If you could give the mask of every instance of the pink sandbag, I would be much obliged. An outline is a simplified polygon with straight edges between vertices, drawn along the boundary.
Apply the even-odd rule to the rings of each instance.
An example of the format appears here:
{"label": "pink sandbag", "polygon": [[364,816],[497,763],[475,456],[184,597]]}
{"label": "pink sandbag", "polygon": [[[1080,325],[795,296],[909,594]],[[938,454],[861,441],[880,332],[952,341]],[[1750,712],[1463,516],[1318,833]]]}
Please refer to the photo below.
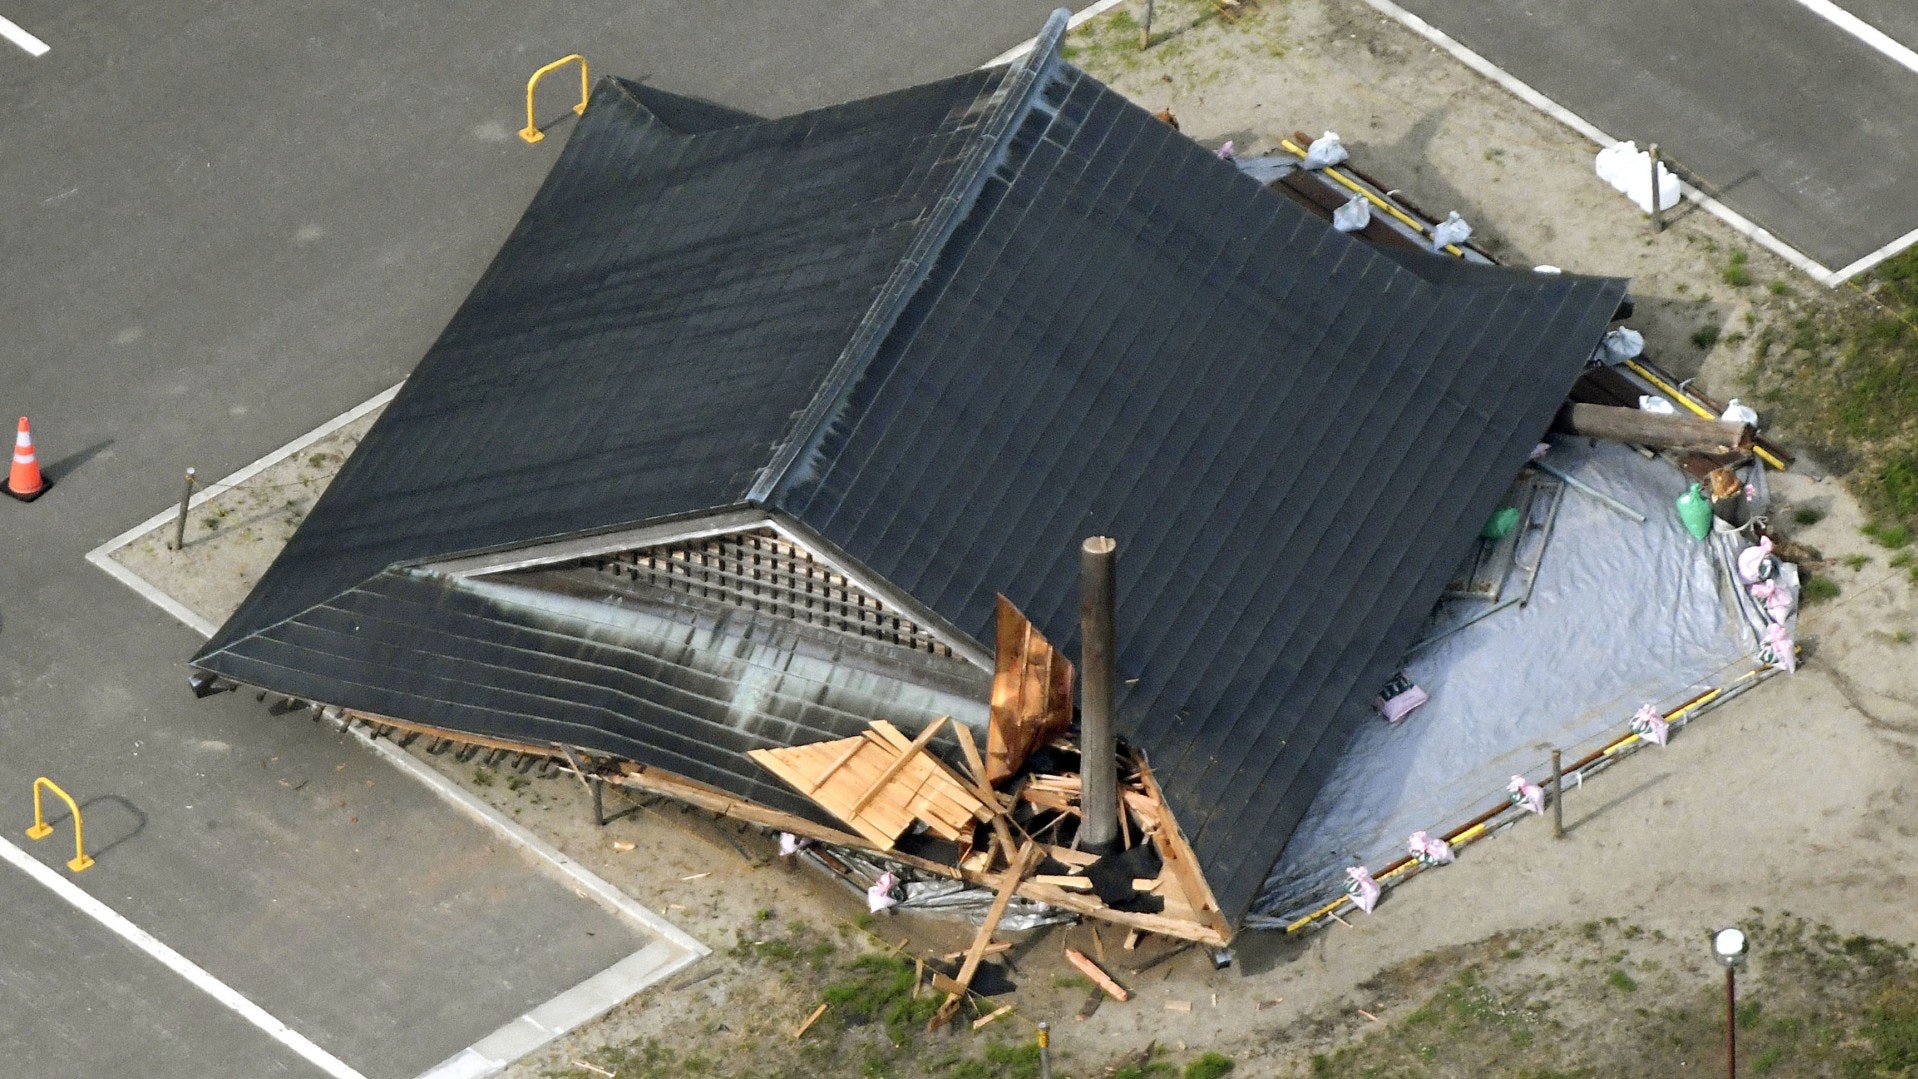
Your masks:
{"label": "pink sandbag", "polygon": [[1665,746],[1668,740],[1669,724],[1652,703],[1648,703],[1641,706],[1634,715],[1629,729],[1645,741]]}
{"label": "pink sandbag", "polygon": [[809,838],[802,838],[787,832],[781,832],[779,836],[779,853],[782,858],[794,856],[800,851],[814,845],[816,841]]}
{"label": "pink sandbag", "polygon": [[1771,580],[1776,574],[1776,561],[1772,558],[1773,544],[1769,537],[1761,537],[1757,545],[1747,548],[1737,556],[1737,568],[1742,582],[1749,586],[1764,580]]}
{"label": "pink sandbag", "polygon": [[1543,814],[1545,806],[1544,793],[1539,786],[1530,782],[1523,775],[1513,775],[1508,786],[1508,793],[1513,804],[1522,807],[1535,814]]}
{"label": "pink sandbag", "polygon": [[899,901],[890,894],[899,882],[894,873],[888,871],[881,874],[867,892],[869,911],[874,914],[897,905]]}
{"label": "pink sandbag", "polygon": [[1395,725],[1402,721],[1412,712],[1429,701],[1429,695],[1402,673],[1388,682],[1374,703],[1376,708],[1388,723]]}
{"label": "pink sandbag", "polygon": [[1786,627],[1780,624],[1774,623],[1767,629],[1759,655],[1760,661],[1779,668],[1789,673],[1795,671],[1796,664],[1795,645]]}
{"label": "pink sandbag", "polygon": [[1427,867],[1450,864],[1455,860],[1454,852],[1446,841],[1429,835],[1424,831],[1419,831],[1412,834],[1408,842],[1409,852],[1421,866]]}
{"label": "pink sandbag", "polygon": [[1761,581],[1750,586],[1750,595],[1765,607],[1767,616],[1771,622],[1783,624],[1791,615],[1794,604],[1794,599],[1789,588],[1776,579]]}
{"label": "pink sandbag", "polygon": [[1346,870],[1348,880],[1345,885],[1345,893],[1358,908],[1368,914],[1372,913],[1381,894],[1381,887],[1364,866],[1353,866]]}

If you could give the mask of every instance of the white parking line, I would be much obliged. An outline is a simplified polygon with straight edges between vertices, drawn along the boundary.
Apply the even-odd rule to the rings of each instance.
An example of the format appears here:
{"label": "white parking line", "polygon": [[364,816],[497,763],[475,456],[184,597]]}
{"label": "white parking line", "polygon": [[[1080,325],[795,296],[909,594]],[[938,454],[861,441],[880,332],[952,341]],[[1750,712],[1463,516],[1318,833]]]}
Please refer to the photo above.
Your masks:
{"label": "white parking line", "polygon": [[1803,6],[1913,72],[1918,74],[1918,53],[1895,40],[1888,35],[1829,0],[1796,0]]}
{"label": "white parking line", "polygon": [[4,37],[35,57],[44,55],[51,49],[46,43],[17,24],[4,17],[0,17],[0,37]]}
{"label": "white parking line", "polygon": [[[1602,147],[1619,141],[1467,47],[1423,19],[1389,0],[1364,0],[1368,4],[1432,43],[1468,67]],[[1834,272],[1778,238],[1723,203],[1688,184],[1681,184],[1682,195],[1736,230],[1821,283],[1834,287],[1844,282],[1846,272],[1859,272],[1870,263],[1864,260],[1842,272]]]}
{"label": "white parking line", "polygon": [[[513,1021],[429,1071],[419,1079],[479,1079],[497,1074],[511,1063],[711,953],[708,947],[489,805],[387,740],[372,739],[363,728],[351,732],[361,743],[530,858],[537,867],[559,879],[581,898],[595,903],[655,939],[639,951]],[[178,510],[167,508],[89,551],[85,558],[202,635],[210,638],[218,628],[112,558],[113,552],[169,521]],[[381,393],[203,489],[191,501],[192,507],[242,484],[268,468],[392,401],[404,383]],[[37,862],[27,859],[41,873],[92,902],[91,897]]]}
{"label": "white parking line", "polygon": [[218,979],[31,856],[10,841],[0,837],[0,858],[16,866],[81,911],[187,980],[310,1063],[336,1079],[366,1079],[361,1074],[304,1037]]}

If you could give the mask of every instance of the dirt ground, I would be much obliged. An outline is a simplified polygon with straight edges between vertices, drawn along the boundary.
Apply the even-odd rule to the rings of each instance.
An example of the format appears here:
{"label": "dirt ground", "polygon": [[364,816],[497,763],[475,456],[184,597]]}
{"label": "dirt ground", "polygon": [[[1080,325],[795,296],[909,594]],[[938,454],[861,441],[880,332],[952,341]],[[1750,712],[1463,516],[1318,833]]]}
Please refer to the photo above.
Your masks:
{"label": "dirt ground", "polygon": [[[958,950],[969,927],[917,918],[863,919],[863,903],[837,883],[778,862],[768,838],[662,803],[599,829],[575,780],[533,780],[426,757],[715,949],[713,959],[511,1069],[509,1076],[689,1074],[1028,1074],[1016,1060],[967,1073],[954,1061],[990,1038],[1026,1040],[1039,1019],[1052,1021],[1060,1075],[1092,1076],[1153,1042],[1177,1065],[1213,1049],[1238,1062],[1234,1075],[1358,1074],[1365,1040],[1416,1028],[1427,991],[1459,994],[1460,956],[1513,956],[1500,978],[1590,979],[1636,970],[1645,997],[1596,991],[1564,998],[1553,1036],[1594,1048],[1577,1074],[1632,1074],[1628,1042],[1649,997],[1670,1001],[1718,984],[1704,949],[1707,929],[1781,910],[1853,933],[1907,943],[1918,936],[1911,896],[1918,856],[1918,612],[1908,574],[1859,531],[1866,520],[1842,488],[1813,467],[1775,479],[1774,524],[1825,556],[1814,572],[1839,586],[1836,597],[1805,610],[1802,667],[1706,715],[1664,749],[1647,748],[1565,798],[1566,838],[1554,841],[1547,822],[1529,819],[1388,896],[1374,915],[1297,938],[1247,933],[1227,971],[1190,951],[1138,974],[1127,969],[1160,945],[1125,954],[1114,932],[1095,942],[1086,927],[1038,931],[1014,950],[1017,1013],[987,1027],[872,1055],[876,1027],[846,1032],[828,1022],[802,1040],[790,1035],[857,953],[884,946],[908,957]],[[1141,58],[1124,15],[1096,20],[1073,37],[1073,59],[1150,109],[1171,108],[1194,139],[1255,154],[1294,131],[1339,131],[1359,164],[1437,215],[1458,209],[1488,248],[1506,261],[1632,277],[1640,328],[1660,361],[1728,398],[1745,385],[1753,329],[1825,302],[1824,292],[1704,213],[1686,207],[1661,235],[1592,172],[1592,147],[1356,0],[1264,0],[1262,11],[1227,25],[1196,4],[1161,0],[1158,44]],[[236,603],[309,502],[306,469],[347,447],[315,448],[259,478],[260,496],[195,516],[214,526],[180,555],[148,545],[122,560],[216,622]],[[1076,1021],[1087,988],[1061,960],[1061,942],[1105,954],[1138,996]],[[1803,967],[1767,960],[1762,941],[1742,984],[1752,1000],[1802,987]],[[1517,1063],[1489,1058],[1393,1074],[1520,1074]],[[865,1038],[865,1064],[804,1054],[812,1041]],[[1605,926],[1602,971],[1577,943],[1593,924]]]}

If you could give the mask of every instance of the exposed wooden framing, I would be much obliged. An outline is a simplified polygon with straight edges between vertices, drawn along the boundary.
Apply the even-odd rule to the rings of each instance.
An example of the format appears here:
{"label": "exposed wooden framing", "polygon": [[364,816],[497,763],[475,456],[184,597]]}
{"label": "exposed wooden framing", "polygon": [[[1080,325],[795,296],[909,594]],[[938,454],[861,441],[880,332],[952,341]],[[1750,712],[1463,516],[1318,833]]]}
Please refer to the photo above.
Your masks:
{"label": "exposed wooden framing", "polygon": [[1015,845],[1003,806],[986,777],[988,773],[971,730],[963,724],[954,722],[954,730],[971,772],[972,787],[992,812],[990,822],[1000,849],[1009,863],[1014,854]]}
{"label": "exposed wooden framing", "polygon": [[856,755],[861,747],[861,741],[852,739],[850,744],[840,757],[833,761],[810,786],[806,793],[810,794],[822,786],[842,767]]}
{"label": "exposed wooden framing", "polygon": [[1198,867],[1196,859],[1165,802],[1147,761],[1142,753],[1137,756],[1141,782],[1151,800],[1164,809],[1160,827],[1152,837],[1166,869],[1195,907],[1195,915],[1206,925],[1222,936],[1230,936],[1230,930],[1219,910],[1216,898]]}
{"label": "exposed wooden framing", "polygon": [[995,617],[996,650],[986,758],[988,766],[986,781],[995,784],[1012,776],[1032,751],[1066,732],[1071,722],[1073,666],[1004,595],[998,596]]}
{"label": "exposed wooden framing", "polygon": [[1001,919],[1019,884],[1037,861],[1040,845],[1029,840],[1021,849],[1003,876],[995,897],[955,979],[960,990],[951,992],[928,1024],[928,1030],[935,1030],[951,1020],[964,998],[964,991],[969,988]]}
{"label": "exposed wooden framing", "polygon": [[[853,828],[878,850],[889,850],[915,819],[922,821],[940,838],[970,847],[975,821],[989,819],[994,811],[982,803],[962,779],[925,748],[947,719],[942,717],[911,741],[885,720],[874,720],[864,734],[851,739],[749,751],[747,756]],[[816,781],[830,767],[830,782]]]}
{"label": "exposed wooden framing", "polygon": [[1553,421],[1553,431],[1651,447],[1705,452],[1748,451],[1753,448],[1755,432],[1751,425],[1706,418],[1686,413],[1660,414],[1632,408],[1583,403],[1572,403],[1562,406]]}
{"label": "exposed wooden framing", "polygon": [[940,729],[951,719],[942,715],[920,732],[903,752],[882,770],[880,774],[852,801],[851,814],[856,815],[870,803],[886,785],[892,782],[927,746]]}

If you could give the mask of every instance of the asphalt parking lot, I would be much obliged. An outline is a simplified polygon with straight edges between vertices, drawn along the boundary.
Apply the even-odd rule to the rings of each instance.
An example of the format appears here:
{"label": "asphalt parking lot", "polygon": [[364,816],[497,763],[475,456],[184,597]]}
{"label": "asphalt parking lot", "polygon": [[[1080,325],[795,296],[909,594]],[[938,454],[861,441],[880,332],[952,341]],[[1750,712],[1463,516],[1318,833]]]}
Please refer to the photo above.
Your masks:
{"label": "asphalt parking lot", "polygon": [[1840,0],[1842,9],[1827,0],[1695,0],[1681,5],[1627,0],[1544,5],[1526,0],[1397,0],[1398,4],[1614,138],[1657,143],[1723,203],[1835,275],[1857,273],[1898,245],[1918,241],[1918,71],[1833,20],[1846,12],[1889,39],[1890,51],[1918,49],[1918,9],[1900,0]]}
{"label": "asphalt parking lot", "polygon": [[[557,136],[531,148],[516,138],[525,78],[541,63],[580,50],[594,67],[760,112],[780,114],[969,69],[1035,32],[1050,5],[1019,0],[706,5],[554,3],[246,6],[204,1],[134,7],[5,0],[0,15],[49,47],[39,57],[0,31],[0,216],[8,261],[0,272],[0,410],[30,416],[53,491],[33,505],[0,504],[0,811],[11,841],[366,1077],[411,1077],[645,943],[643,934],[577,896],[352,741],[235,693],[197,702],[185,690],[183,664],[198,638],[82,560],[86,551],[176,498],[181,469],[224,475],[400,380],[424,351],[490,258],[564,143],[564,93],[540,99]],[[0,900],[14,918],[0,945],[0,982],[21,999],[0,1034],[9,1073],[88,1077],[322,1074],[175,973],[93,923],[13,866],[0,864]],[[69,875],[59,843],[26,841],[30,782],[50,774],[83,802],[96,868]]]}

